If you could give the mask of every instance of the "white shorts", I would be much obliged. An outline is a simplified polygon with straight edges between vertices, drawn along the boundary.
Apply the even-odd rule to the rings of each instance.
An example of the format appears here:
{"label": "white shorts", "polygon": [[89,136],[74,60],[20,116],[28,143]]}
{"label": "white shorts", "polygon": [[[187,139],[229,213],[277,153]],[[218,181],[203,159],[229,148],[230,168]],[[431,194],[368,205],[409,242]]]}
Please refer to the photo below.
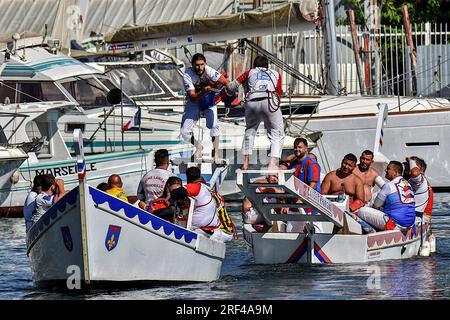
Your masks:
{"label": "white shorts", "polygon": [[[200,107],[195,104],[191,104],[187,103],[185,109],[181,123],[181,136],[185,142],[190,142],[193,135],[193,131],[194,127],[198,122],[200,118]],[[215,106],[204,110],[204,114],[206,119],[206,125],[209,130],[210,128],[210,137],[216,137],[220,135],[220,130],[218,125],[217,112],[217,106]]]}

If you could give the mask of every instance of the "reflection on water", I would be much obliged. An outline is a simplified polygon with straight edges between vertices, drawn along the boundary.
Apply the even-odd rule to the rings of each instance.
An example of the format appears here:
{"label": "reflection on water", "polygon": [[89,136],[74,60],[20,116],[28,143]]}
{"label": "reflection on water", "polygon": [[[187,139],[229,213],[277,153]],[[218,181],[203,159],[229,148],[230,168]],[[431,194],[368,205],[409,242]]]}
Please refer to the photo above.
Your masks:
{"label": "reflection on water", "polygon": [[[222,276],[218,281],[211,283],[189,284],[138,288],[93,290],[84,294],[40,289],[33,285],[30,266],[26,253],[23,219],[0,219],[0,299],[197,299],[201,300],[214,299],[398,299],[441,299],[450,297],[449,287],[450,255],[450,237],[448,233],[450,225],[450,194],[436,194],[433,224],[433,231],[437,237],[437,253],[427,258],[421,257],[405,260],[394,260],[367,264],[323,265],[308,266],[291,264],[277,265],[255,265],[248,254],[242,237],[227,246],[227,253],[222,268]],[[237,225],[241,236],[243,230],[240,221],[240,202],[231,202],[228,208]],[[372,282],[374,274],[381,276]]]}

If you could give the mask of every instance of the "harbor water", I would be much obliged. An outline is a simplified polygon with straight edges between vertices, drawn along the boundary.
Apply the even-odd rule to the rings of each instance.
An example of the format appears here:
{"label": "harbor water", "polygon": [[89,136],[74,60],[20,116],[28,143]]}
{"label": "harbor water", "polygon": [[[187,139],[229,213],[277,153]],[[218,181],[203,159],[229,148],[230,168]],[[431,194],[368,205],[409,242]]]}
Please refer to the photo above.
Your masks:
{"label": "harbor water", "polygon": [[33,283],[29,260],[26,254],[25,228],[23,219],[15,218],[0,218],[0,299],[13,300],[20,299],[140,299],[194,299],[203,300],[226,299],[278,299],[282,300],[325,299],[329,300],[346,299],[450,299],[450,193],[435,194],[435,201],[433,217],[433,231],[437,238],[437,252],[430,257],[417,257],[405,260],[395,260],[366,264],[328,265],[307,266],[294,264],[270,265],[255,265],[247,251],[242,235],[242,229],[239,200],[228,202],[229,210],[239,229],[239,239],[227,244],[227,252],[223,265],[220,280],[210,283],[184,284],[165,286],[161,285],[135,288],[121,288],[95,289],[88,292],[71,291],[67,292],[37,288]]}

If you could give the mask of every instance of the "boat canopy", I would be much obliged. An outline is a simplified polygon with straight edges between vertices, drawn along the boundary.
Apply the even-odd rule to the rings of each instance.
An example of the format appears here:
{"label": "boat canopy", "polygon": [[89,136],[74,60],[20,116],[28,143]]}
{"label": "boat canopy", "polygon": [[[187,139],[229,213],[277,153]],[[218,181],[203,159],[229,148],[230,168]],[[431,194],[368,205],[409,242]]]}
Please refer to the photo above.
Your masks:
{"label": "boat canopy", "polygon": [[0,52],[0,61],[5,62],[0,74],[2,81],[18,81],[22,80],[39,81],[57,81],[64,78],[95,74],[101,74],[101,72],[73,58],[63,55],[50,53],[45,49],[41,47],[35,47],[17,50],[15,54],[10,54],[6,52]]}
{"label": "boat canopy", "polygon": [[109,50],[122,50],[126,49],[145,50],[161,47],[167,48],[182,45],[213,41],[242,38],[297,31],[314,28],[314,22],[318,17],[318,0],[303,0],[295,3],[291,2],[263,10],[254,10],[228,15],[199,18],[168,23],[148,24],[137,26],[125,26],[115,32],[105,35],[105,41],[111,44]]}

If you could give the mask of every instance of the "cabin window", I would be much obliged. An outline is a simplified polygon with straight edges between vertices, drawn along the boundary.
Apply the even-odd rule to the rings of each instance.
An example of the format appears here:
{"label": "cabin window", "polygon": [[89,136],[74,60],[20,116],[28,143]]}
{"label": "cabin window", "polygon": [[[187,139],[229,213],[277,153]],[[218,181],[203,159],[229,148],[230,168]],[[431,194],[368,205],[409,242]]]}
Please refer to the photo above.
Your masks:
{"label": "cabin window", "polygon": [[[111,81],[111,80],[104,78],[98,78],[99,81],[109,89],[107,90],[111,90],[115,88],[118,88],[118,86],[114,85]],[[123,105],[134,105],[134,102],[129,99],[126,95],[126,91],[124,91],[123,100]]]}
{"label": "cabin window", "polygon": [[22,103],[36,102],[45,101],[62,101],[67,100],[66,96],[64,95],[54,83],[48,82],[44,82],[42,83],[18,83],[19,97],[19,102]]}
{"label": "cabin window", "polygon": [[0,103],[5,104],[15,103],[16,101],[16,83],[8,82],[0,82]]}
{"label": "cabin window", "polygon": [[[38,121],[40,122],[33,121],[29,121],[31,122],[26,123],[25,128],[27,134],[31,142],[35,138],[39,138],[45,137],[48,142],[49,140],[49,129],[48,122]],[[38,151],[35,152],[38,158],[46,158],[51,155],[50,143],[44,143]]]}
{"label": "cabin window", "polygon": [[122,87],[124,92],[131,96],[145,95],[156,94],[163,94],[164,92],[162,88],[155,82],[143,68],[129,68],[127,69],[122,69],[114,70],[111,72],[116,79],[117,83],[121,84],[120,83],[120,79],[119,72],[126,76],[123,79]]}
{"label": "cabin window", "polygon": [[99,107],[110,106],[106,98],[107,93],[105,89],[97,82],[93,79],[82,79],[80,80],[62,83],[64,87],[74,98],[82,107]]}
{"label": "cabin window", "polygon": [[185,92],[183,82],[183,78],[177,66],[172,64],[161,64],[156,66],[152,69],[169,88],[174,92],[184,96]]}
{"label": "cabin window", "polygon": [[76,129],[80,129],[84,134],[85,128],[85,124],[83,123],[68,123],[67,122],[65,131],[71,133],[69,132],[73,132]]}

